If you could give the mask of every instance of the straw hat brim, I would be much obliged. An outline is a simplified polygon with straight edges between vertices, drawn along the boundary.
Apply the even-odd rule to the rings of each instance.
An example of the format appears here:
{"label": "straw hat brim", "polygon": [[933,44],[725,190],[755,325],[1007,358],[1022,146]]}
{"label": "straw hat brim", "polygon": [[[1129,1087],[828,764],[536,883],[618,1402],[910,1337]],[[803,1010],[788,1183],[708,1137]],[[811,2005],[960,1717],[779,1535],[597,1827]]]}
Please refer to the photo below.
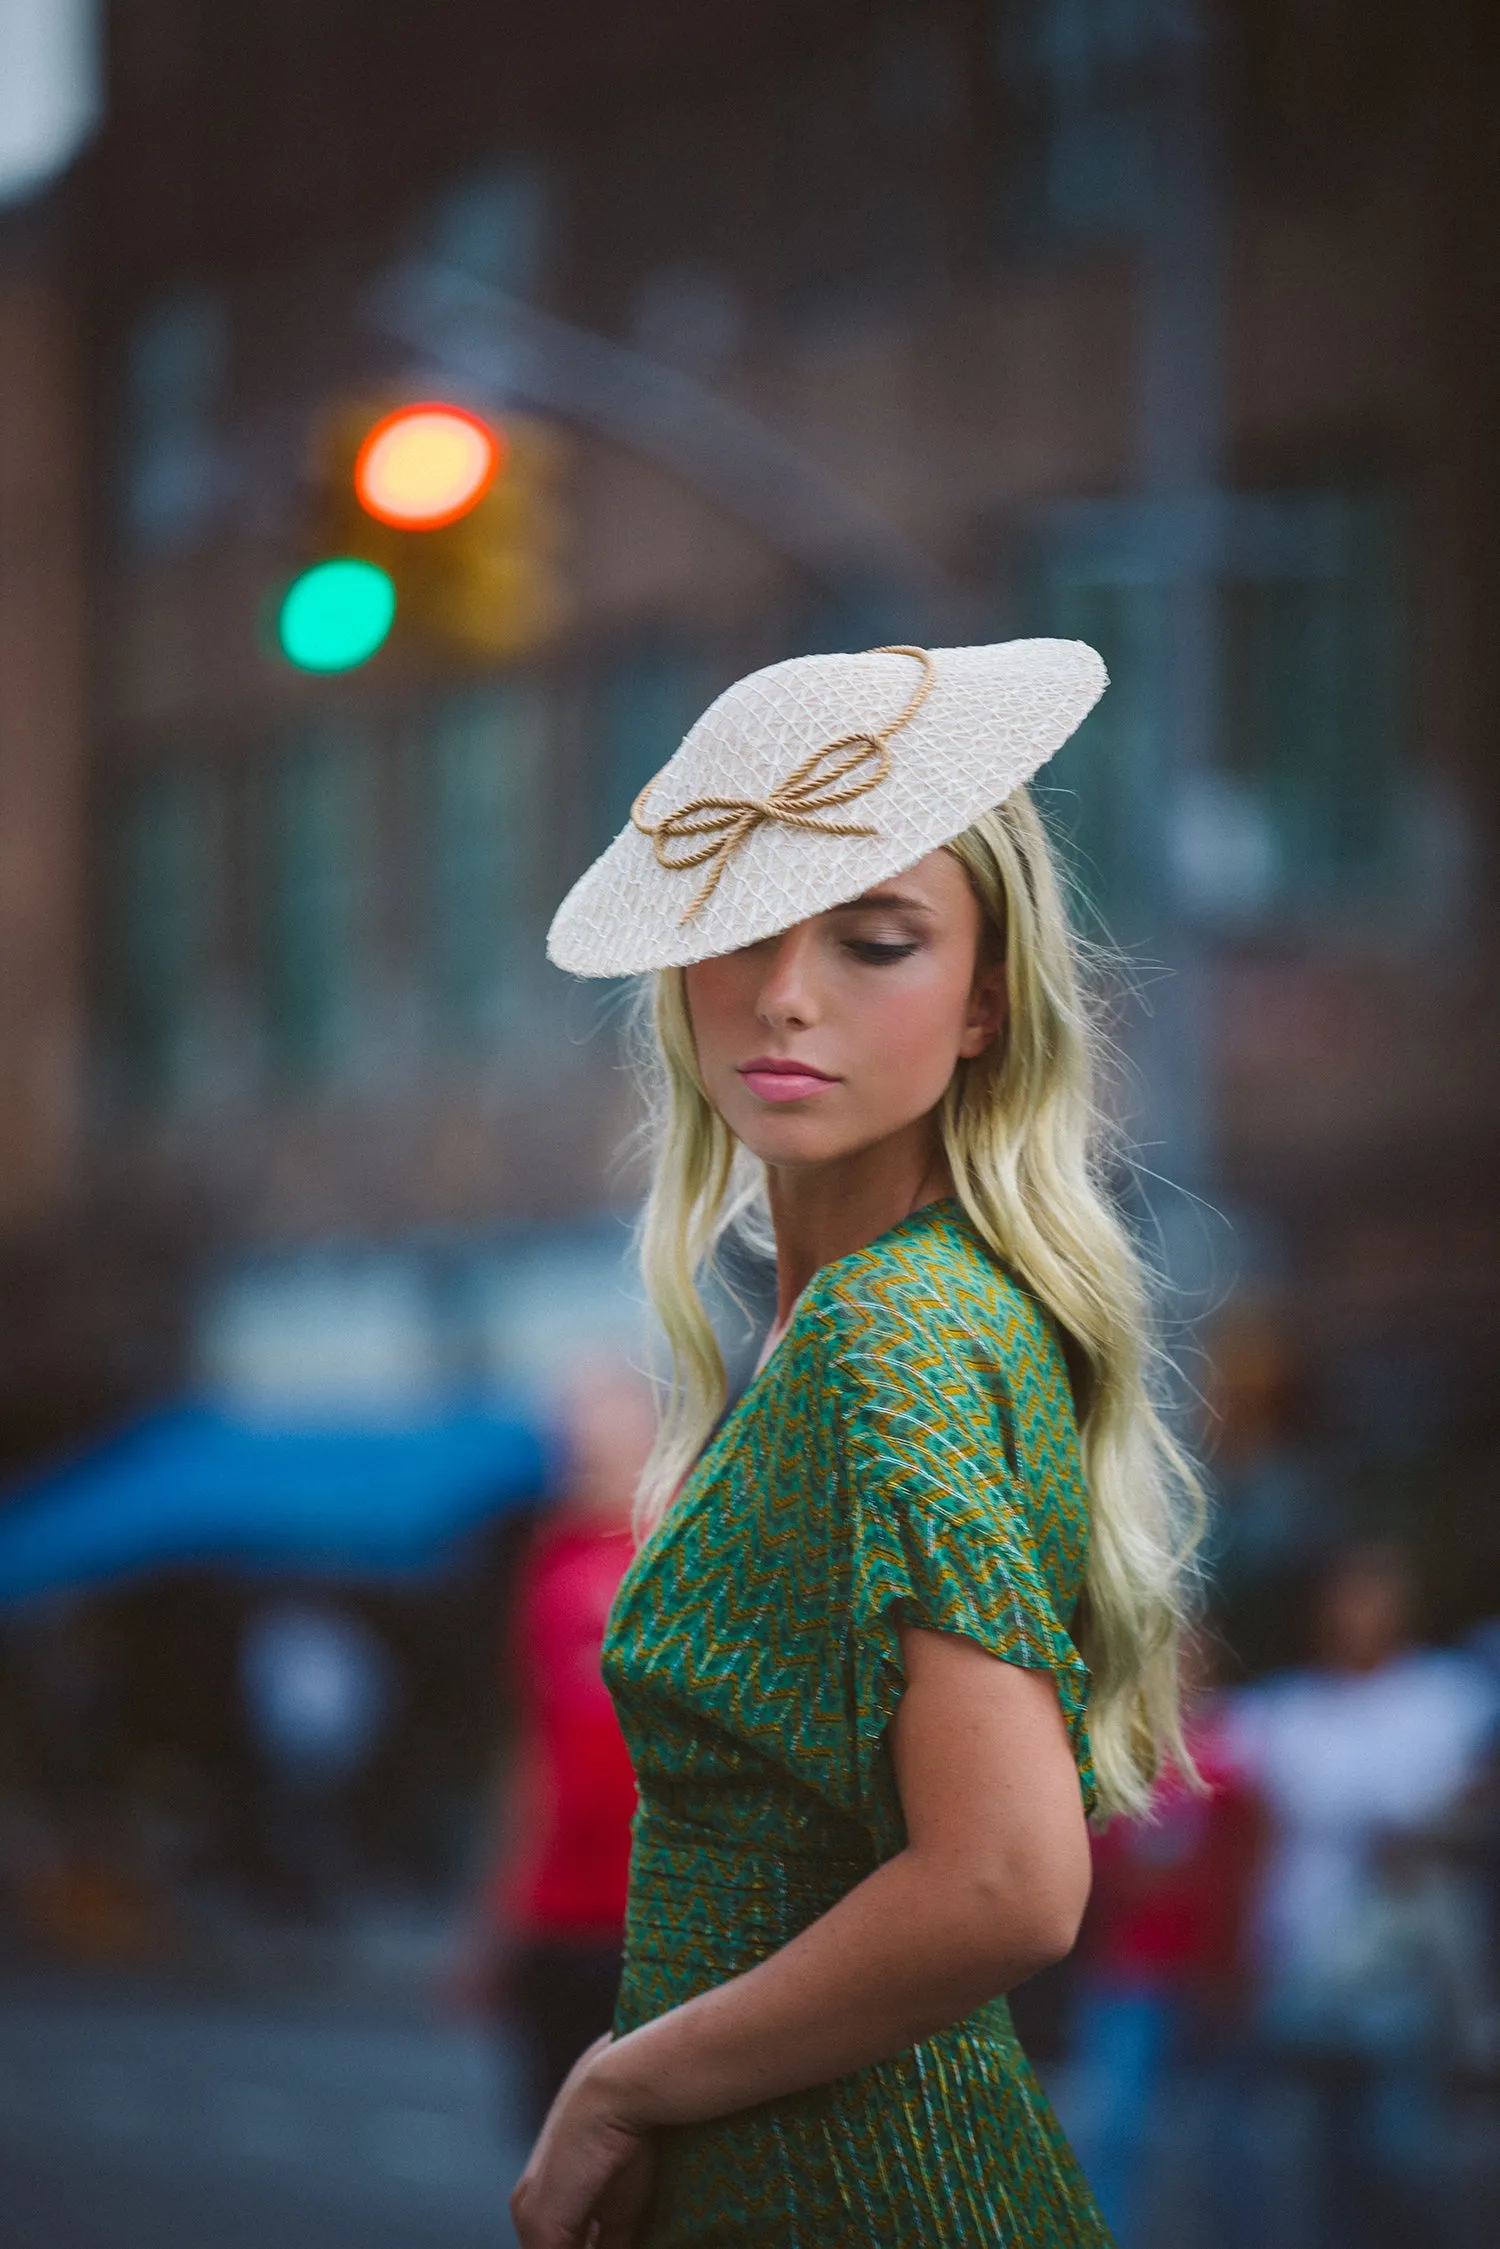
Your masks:
{"label": "straw hat brim", "polygon": [[[896,725],[922,680],[920,656],[888,651],[801,657],[775,664],[734,683],[698,720],[645,794],[646,818],[657,820],[706,800],[757,808],[820,748],[858,735],[889,736],[885,777],[860,787],[800,828],[763,815],[750,819],[720,864],[664,865],[654,837],[629,824],[567,894],[552,923],[546,947],[554,964],[580,977],[626,976],[688,964],[739,949],[853,898],[947,844],[1026,781],[1073,733],[1108,684],[1104,663],[1092,648],[1076,640],[1032,639],[930,652],[927,694],[906,724]],[[867,828],[867,834],[831,834],[833,824]],[[677,844],[679,863],[696,845]]]}

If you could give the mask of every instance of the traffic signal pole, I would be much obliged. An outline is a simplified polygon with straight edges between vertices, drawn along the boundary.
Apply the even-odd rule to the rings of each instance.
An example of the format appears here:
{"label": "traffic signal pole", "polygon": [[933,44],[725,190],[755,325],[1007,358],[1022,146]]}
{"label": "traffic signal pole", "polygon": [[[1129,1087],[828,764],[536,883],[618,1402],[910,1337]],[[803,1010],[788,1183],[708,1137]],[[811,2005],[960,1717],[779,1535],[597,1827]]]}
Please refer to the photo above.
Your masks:
{"label": "traffic signal pole", "polygon": [[530,408],[604,437],[654,462],[721,506],[816,580],[842,588],[852,580],[879,587],[913,616],[912,629],[935,639],[959,637],[977,622],[977,603],[876,508],[745,408],[709,391],[684,372],[576,326],[457,270],[421,261],[401,266],[378,282],[367,310],[371,322],[502,415],[506,408]]}

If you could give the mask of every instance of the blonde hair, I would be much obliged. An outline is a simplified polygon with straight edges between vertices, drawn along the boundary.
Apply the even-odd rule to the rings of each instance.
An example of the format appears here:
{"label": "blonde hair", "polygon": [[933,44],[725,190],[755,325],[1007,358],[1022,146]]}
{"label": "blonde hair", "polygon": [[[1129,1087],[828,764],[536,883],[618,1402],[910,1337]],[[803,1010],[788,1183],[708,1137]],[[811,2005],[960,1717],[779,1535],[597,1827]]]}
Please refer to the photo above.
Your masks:
{"label": "blonde hair", "polygon": [[[1141,1810],[1166,1755],[1192,1771],[1181,1737],[1177,1658],[1204,1506],[1195,1470],[1163,1418],[1148,1271],[1108,1191],[1111,1140],[1094,1093],[1100,1041],[1045,826],[1023,789],[948,845],[965,869],[985,915],[985,946],[1005,962],[1009,1003],[1007,1031],[974,1060],[960,1060],[938,1110],[941,1140],[957,1197],[979,1235],[1058,1323],[1073,1382],[1092,1529],[1077,1635],[1092,1680],[1088,1717],[1102,1813]],[[682,970],[655,976],[643,1059],[649,1072],[653,1174],[639,1238],[644,1282],[671,1349],[672,1374],[637,1504],[637,1530],[644,1537],[662,1517],[725,1407],[726,1368],[700,1287],[731,1229],[765,1232],[762,1172],[709,1103],[698,1070]]]}

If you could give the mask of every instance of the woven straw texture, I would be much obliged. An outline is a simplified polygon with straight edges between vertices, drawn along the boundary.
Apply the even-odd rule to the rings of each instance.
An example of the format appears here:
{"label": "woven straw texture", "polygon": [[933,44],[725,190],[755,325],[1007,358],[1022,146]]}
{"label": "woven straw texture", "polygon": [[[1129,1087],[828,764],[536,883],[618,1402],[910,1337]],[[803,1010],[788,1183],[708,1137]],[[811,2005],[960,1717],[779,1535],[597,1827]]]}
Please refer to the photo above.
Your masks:
{"label": "woven straw texture", "polygon": [[[915,718],[890,735],[890,771],[879,784],[830,816],[876,830],[870,836],[837,836],[764,819],[734,848],[710,897],[686,920],[702,872],[661,866],[651,838],[628,825],[567,895],[549,931],[548,952],[555,965],[580,976],[624,976],[713,957],[782,931],[917,863],[1028,779],[1073,733],[1108,683],[1102,659],[1081,641],[1038,639],[931,651],[932,687]],[[656,821],[698,798],[763,802],[812,752],[855,731],[888,731],[913,694],[921,667],[909,654],[874,652],[793,658],[750,675],[728,688],[696,723],[649,790],[648,813]]]}

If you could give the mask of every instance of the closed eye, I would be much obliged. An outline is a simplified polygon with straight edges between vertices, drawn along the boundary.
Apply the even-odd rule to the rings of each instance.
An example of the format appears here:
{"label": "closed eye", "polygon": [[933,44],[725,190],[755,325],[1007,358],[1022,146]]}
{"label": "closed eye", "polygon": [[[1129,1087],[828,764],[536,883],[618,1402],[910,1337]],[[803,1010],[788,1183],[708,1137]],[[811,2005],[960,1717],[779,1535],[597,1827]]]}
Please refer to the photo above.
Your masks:
{"label": "closed eye", "polygon": [[857,958],[872,965],[888,964],[910,956],[919,948],[916,941],[891,941],[846,939],[845,948]]}

